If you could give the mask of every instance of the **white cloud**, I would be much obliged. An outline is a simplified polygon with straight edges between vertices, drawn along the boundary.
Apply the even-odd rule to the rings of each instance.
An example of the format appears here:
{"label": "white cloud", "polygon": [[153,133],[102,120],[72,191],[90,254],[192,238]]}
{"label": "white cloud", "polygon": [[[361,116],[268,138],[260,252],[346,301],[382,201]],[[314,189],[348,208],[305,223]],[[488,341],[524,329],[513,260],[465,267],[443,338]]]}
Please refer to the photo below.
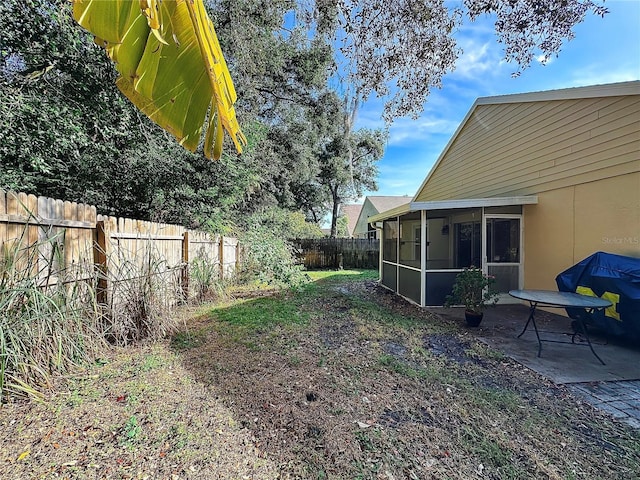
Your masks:
{"label": "white cloud", "polygon": [[554,61],[556,57],[551,56],[547,59],[545,55],[543,54],[541,54],[537,56],[536,59],[540,64],[545,65],[550,65]]}
{"label": "white cloud", "polygon": [[450,136],[455,131],[460,121],[424,116],[416,120],[403,118],[396,120],[390,130],[389,145],[399,145],[411,142],[423,141],[434,136],[439,135]]}
{"label": "white cloud", "polygon": [[461,41],[461,47],[463,51],[462,55],[458,58],[454,72],[452,73],[452,77],[459,76],[466,78],[478,78],[479,76],[488,72],[493,72],[499,63],[499,58],[496,58],[493,54],[490,42],[479,43],[473,40]]}

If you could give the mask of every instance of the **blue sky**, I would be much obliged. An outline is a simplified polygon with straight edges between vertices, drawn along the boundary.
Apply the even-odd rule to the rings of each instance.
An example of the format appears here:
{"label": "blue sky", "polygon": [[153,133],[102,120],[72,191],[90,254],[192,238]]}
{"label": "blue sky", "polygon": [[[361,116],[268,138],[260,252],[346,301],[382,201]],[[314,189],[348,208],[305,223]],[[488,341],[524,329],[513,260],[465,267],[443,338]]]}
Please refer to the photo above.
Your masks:
{"label": "blue sky", "polygon": [[[502,46],[497,42],[491,20],[485,19],[475,23],[467,23],[457,34],[458,43],[465,51],[458,60],[456,71],[443,78],[443,87],[432,91],[421,117],[415,121],[408,118],[397,119],[389,130],[390,134],[384,157],[379,163],[378,190],[365,195],[406,195],[413,196],[477,97],[547,90],[634,80],[640,79],[640,0],[609,0],[604,4],[611,12],[603,18],[591,15],[574,29],[576,37],[564,45],[560,54],[545,65],[535,62],[517,78],[510,76],[516,69],[514,65],[503,62]],[[378,99],[366,102],[360,110],[356,127],[384,128],[381,118],[382,104]]]}

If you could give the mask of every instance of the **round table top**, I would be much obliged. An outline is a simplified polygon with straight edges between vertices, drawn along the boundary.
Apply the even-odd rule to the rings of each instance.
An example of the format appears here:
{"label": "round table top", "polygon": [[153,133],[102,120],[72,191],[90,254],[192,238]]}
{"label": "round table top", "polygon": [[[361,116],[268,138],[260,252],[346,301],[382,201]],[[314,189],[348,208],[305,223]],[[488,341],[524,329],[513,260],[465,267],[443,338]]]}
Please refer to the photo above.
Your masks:
{"label": "round table top", "polygon": [[508,293],[513,297],[532,302],[551,306],[585,308],[605,308],[612,305],[611,301],[593,296],[583,295],[571,292],[565,292],[542,290],[512,290]]}

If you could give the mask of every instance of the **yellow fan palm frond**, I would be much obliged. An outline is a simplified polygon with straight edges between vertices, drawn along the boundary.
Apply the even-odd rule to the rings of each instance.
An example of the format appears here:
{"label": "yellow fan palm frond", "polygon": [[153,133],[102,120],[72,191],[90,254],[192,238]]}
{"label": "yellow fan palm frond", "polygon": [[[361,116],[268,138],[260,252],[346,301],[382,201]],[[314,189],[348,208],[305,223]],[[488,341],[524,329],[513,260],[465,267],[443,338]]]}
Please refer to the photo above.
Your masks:
{"label": "yellow fan palm frond", "polygon": [[95,36],[97,43],[105,48],[109,56],[113,60],[120,75],[116,82],[118,87],[135,105],[155,122],[176,137],[181,144],[190,151],[195,151],[201,139],[207,113],[209,117],[204,143],[205,156],[218,159],[222,153],[223,129],[227,131],[240,153],[246,142],[236,118],[234,107],[236,93],[212,23],[207,14],[202,0],[73,0],[73,18]]}

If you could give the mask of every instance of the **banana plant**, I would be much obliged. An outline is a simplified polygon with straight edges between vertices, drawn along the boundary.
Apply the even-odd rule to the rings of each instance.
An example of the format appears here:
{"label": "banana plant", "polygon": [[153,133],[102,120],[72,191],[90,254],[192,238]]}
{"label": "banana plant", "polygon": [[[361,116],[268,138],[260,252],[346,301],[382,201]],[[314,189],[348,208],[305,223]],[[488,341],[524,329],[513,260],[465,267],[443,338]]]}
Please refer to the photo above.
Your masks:
{"label": "banana plant", "polygon": [[229,134],[239,154],[246,142],[238,123],[234,108],[236,93],[212,23],[201,0],[73,0],[73,19],[95,36],[95,42],[103,47],[115,64],[119,74],[116,85],[127,98],[157,124],[172,134],[188,150],[195,151],[201,139],[206,119],[206,133],[204,141],[204,153],[209,158],[219,159],[222,153],[223,129]]}

